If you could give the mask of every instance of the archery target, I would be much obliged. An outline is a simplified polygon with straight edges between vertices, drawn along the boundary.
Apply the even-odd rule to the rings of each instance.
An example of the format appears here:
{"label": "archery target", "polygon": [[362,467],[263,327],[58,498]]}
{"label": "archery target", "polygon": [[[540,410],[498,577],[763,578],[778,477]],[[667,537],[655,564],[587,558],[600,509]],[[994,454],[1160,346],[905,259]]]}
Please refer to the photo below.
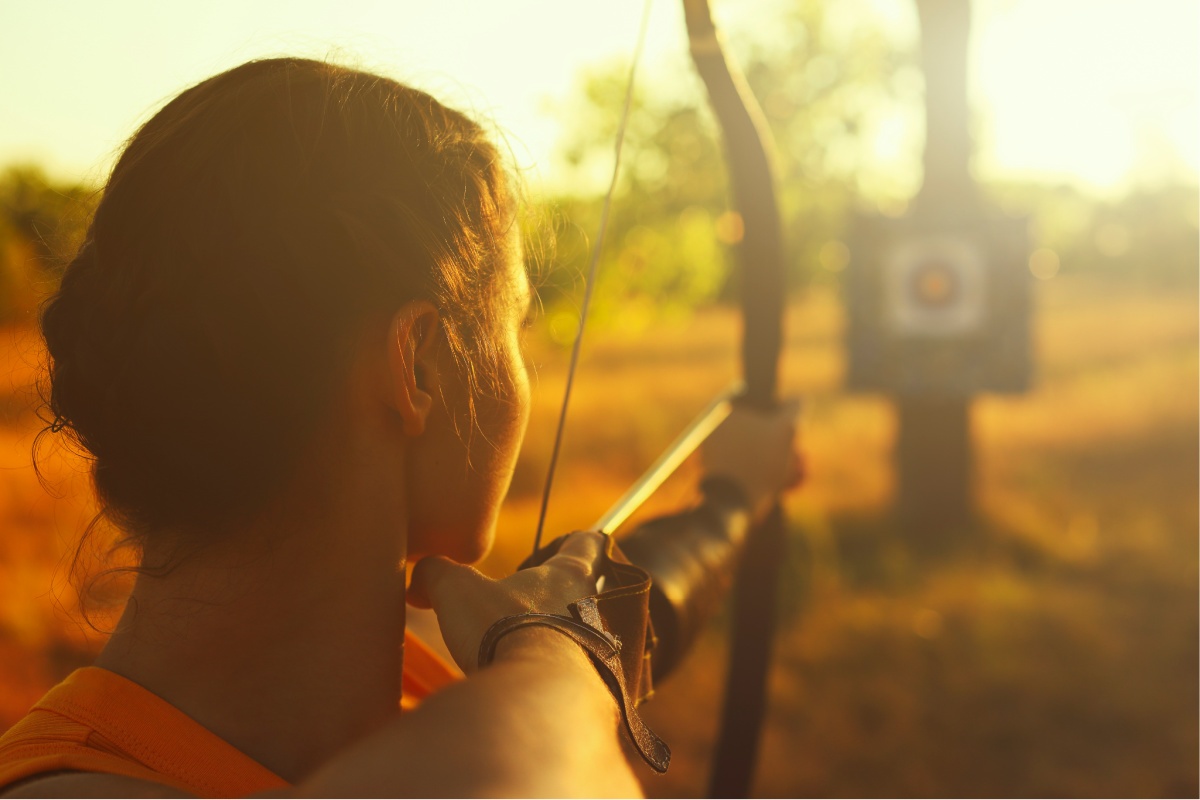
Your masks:
{"label": "archery target", "polygon": [[886,318],[890,327],[897,335],[938,337],[962,335],[978,330],[984,324],[984,264],[979,250],[966,240],[948,237],[935,237],[897,243],[884,260]]}

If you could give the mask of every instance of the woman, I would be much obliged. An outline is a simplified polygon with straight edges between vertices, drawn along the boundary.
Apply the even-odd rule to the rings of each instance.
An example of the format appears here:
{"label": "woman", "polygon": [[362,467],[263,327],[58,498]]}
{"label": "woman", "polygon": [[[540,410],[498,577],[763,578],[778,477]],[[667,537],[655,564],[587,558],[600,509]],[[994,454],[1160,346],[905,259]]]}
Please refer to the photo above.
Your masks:
{"label": "woman", "polygon": [[[496,619],[532,611],[561,613],[569,602],[597,591],[592,574],[603,544],[598,534],[575,534],[543,566],[494,582],[465,565],[486,553],[527,422],[529,384],[518,341],[532,298],[514,220],[514,199],[496,150],[476,124],[427,95],[381,77],[307,60],[279,59],[246,64],[184,91],[135,134],[112,172],[88,235],[44,313],[43,330],[51,362],[50,431],[70,434],[92,457],[95,488],[104,514],[139,546],[143,561],[124,616],[94,666],[74,674],[0,741],[0,786],[9,796],[366,795],[632,795],[640,791],[619,744],[617,706],[582,649],[554,630],[523,627],[500,640],[491,666],[475,669],[480,640]],[[431,696],[411,713],[398,714],[408,562],[417,562],[407,598],[436,611],[446,644],[469,678]],[[717,446],[753,505],[771,497],[788,479],[788,420],[741,414]]]}

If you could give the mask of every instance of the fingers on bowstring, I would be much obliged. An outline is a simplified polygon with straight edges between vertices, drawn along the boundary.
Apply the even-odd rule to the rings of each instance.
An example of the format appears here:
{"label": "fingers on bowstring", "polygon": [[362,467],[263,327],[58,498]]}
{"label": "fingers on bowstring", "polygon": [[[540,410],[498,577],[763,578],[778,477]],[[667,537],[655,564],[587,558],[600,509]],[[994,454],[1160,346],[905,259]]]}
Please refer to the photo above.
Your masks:
{"label": "fingers on bowstring", "polygon": [[419,608],[432,608],[438,605],[447,592],[452,592],[466,580],[480,574],[473,568],[459,564],[441,556],[429,556],[420,560],[413,568],[412,579],[406,595],[406,601]]}
{"label": "fingers on bowstring", "polygon": [[603,554],[607,544],[607,535],[597,531],[576,531],[567,536],[563,542],[553,560],[561,559],[566,562],[574,562],[586,577],[592,575],[595,571],[597,563]]}

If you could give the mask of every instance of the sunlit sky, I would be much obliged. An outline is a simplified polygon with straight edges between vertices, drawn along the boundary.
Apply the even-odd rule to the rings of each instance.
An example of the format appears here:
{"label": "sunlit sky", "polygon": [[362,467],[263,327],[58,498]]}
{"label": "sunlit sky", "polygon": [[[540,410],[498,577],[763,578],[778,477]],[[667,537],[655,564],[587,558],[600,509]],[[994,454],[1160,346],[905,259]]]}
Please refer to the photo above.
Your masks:
{"label": "sunlit sky", "polygon": [[[492,119],[511,135],[519,159],[540,179],[553,184],[559,175],[552,156],[563,124],[546,109],[568,98],[579,70],[631,54],[639,20],[642,0],[445,0],[414,2],[407,0],[207,0],[203,3],[136,0],[89,2],[0,0],[0,164],[36,161],[63,179],[101,179],[120,143],[165,100],[189,84],[256,56],[289,54],[336,58],[391,74]],[[1140,181],[1196,174],[1198,159],[1197,85],[1200,74],[1200,3],[1195,0],[976,0],[970,77],[979,124],[976,172],[983,178],[1029,177],[1077,183],[1109,193]],[[648,75],[686,60],[679,0],[654,0],[643,72]],[[772,10],[783,0],[714,0],[720,23],[749,35],[778,18]],[[899,43],[912,42],[917,28],[912,0],[827,0],[856,6],[886,21]]]}

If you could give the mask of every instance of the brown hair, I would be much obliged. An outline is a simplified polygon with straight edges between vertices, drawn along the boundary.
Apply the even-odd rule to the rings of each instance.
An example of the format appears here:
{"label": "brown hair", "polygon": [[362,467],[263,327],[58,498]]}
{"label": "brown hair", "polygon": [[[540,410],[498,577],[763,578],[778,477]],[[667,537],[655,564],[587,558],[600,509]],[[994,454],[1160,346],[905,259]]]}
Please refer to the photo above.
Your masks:
{"label": "brown hair", "polygon": [[392,312],[411,299],[430,299],[441,311],[445,338],[474,390],[494,367],[494,267],[506,241],[512,203],[500,155],[478,124],[422,92],[379,76],[316,61],[289,58],[250,62],[202,82],[172,100],[133,136],[111,174],[84,243],[43,312],[42,327],[51,362],[48,431],[66,430],[89,453],[102,513],[135,538],[155,529],[192,530],[237,519],[255,509],[285,477],[328,410],[354,336],[371,314]]}

